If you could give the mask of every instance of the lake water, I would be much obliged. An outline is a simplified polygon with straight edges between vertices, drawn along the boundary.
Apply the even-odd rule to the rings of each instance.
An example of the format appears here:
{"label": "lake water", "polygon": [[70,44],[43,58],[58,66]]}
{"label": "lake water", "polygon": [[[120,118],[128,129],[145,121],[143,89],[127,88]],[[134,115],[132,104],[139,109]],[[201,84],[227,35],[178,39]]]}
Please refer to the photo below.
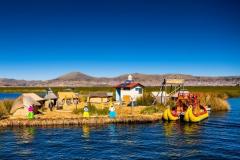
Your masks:
{"label": "lake water", "polygon": [[0,93],[0,100],[3,99],[15,99],[22,94],[20,93]]}
{"label": "lake water", "polygon": [[163,123],[127,125],[122,124],[117,125],[89,126],[49,128],[30,127],[24,128],[10,128],[0,129],[0,160],[4,159],[8,160],[15,159],[69,159],[152,159],[234,159],[240,159],[240,99],[229,99],[232,109],[230,112],[218,113],[212,113],[208,119],[200,123],[193,124],[174,122],[169,123],[167,122]]}

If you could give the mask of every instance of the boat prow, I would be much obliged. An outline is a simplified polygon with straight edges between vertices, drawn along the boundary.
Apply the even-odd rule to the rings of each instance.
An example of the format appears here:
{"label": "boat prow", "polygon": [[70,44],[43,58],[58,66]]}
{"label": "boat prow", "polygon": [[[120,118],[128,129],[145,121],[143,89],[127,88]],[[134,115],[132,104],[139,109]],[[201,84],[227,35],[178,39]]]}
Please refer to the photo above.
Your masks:
{"label": "boat prow", "polygon": [[204,107],[204,111],[200,113],[196,114],[193,113],[193,108],[194,107],[190,106],[189,107],[186,113],[188,113],[184,115],[184,121],[189,122],[198,122],[203,120],[207,118],[208,118],[209,115],[206,109]]}
{"label": "boat prow", "polygon": [[184,116],[183,120],[187,122],[189,122],[189,109],[190,111],[189,106],[184,115]]}
{"label": "boat prow", "polygon": [[168,108],[164,111],[163,115],[163,119],[167,121],[169,120],[170,121],[174,121],[179,119],[179,115],[172,113],[174,112],[176,111],[174,111],[169,108]]}

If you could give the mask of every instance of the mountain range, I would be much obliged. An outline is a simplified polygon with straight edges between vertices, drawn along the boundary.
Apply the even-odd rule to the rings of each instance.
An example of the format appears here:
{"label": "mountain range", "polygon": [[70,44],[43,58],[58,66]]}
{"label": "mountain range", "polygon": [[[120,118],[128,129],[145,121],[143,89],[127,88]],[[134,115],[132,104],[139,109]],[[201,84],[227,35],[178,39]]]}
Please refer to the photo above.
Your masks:
{"label": "mountain range", "polygon": [[[109,78],[110,77],[95,77],[79,72],[72,72],[67,74],[66,74],[51,80],[44,81],[40,80],[33,80],[29,81],[25,80],[18,80],[14,79],[0,78],[0,86],[26,86],[43,87],[47,87],[51,86],[52,87],[57,86],[55,87],[66,86],[72,87],[83,86],[87,87],[94,86],[113,86],[126,80],[127,80],[128,76],[127,74]],[[133,80],[142,84],[146,86],[159,86],[163,79],[185,79],[185,86],[235,86],[240,84],[240,76],[229,76],[219,77],[199,76],[195,76],[183,74],[150,74],[132,73]]]}

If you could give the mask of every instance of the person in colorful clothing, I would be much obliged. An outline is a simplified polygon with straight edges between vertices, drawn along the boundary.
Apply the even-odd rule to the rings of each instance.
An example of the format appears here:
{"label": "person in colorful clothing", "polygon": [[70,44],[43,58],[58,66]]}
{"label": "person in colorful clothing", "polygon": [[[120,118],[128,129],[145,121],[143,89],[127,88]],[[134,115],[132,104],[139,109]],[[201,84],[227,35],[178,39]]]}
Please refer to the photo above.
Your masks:
{"label": "person in colorful clothing", "polygon": [[110,113],[109,111],[109,117],[112,118],[116,118],[116,113],[114,105],[113,107],[112,105],[109,109]]}
{"label": "person in colorful clothing", "polygon": [[89,110],[87,106],[85,106],[83,110],[84,110],[83,115],[84,118],[88,118],[89,116]]}
{"label": "person in colorful clothing", "polygon": [[34,110],[33,106],[29,106],[28,109],[28,119],[30,120],[34,119]]}

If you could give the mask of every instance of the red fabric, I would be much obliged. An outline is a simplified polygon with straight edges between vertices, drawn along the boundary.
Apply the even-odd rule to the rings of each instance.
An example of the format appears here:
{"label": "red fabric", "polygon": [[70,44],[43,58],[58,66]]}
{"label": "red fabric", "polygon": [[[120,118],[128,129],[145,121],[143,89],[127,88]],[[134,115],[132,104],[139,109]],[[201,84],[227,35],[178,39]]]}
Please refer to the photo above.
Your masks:
{"label": "red fabric", "polygon": [[171,112],[174,117],[178,117],[179,115],[176,110],[172,110]]}

